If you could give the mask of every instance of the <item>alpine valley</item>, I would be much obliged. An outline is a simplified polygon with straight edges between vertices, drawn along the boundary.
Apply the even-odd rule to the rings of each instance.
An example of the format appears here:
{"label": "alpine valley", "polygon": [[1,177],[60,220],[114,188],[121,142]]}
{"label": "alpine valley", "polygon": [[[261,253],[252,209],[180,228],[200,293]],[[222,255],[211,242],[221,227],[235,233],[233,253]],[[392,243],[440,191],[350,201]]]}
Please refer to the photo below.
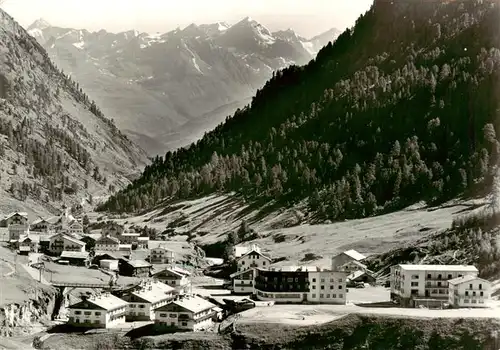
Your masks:
{"label": "alpine valley", "polygon": [[238,108],[247,104],[255,93],[272,75],[273,71],[295,64],[304,64],[313,59],[318,51],[341,33],[337,29],[332,29],[311,39],[305,39],[290,29],[273,33],[256,21],[248,17],[235,24],[219,23],[198,25],[194,24],[162,34],[150,34],[131,31],[114,34],[103,30],[97,32],[52,26],[42,19],[38,20],[28,28],[28,32],[42,44],[56,64],[73,77],[94,98],[105,114],[115,119],[117,126],[150,154],[154,155],[186,145],[202,137],[205,132],[212,129]]}

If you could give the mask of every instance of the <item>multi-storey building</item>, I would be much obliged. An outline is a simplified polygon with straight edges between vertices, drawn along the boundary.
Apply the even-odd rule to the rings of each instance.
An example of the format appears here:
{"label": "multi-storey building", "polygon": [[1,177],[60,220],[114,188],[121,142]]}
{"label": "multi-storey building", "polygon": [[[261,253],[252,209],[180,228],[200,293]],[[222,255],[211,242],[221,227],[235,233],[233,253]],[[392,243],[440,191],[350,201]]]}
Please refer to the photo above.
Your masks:
{"label": "multi-storey building", "polygon": [[485,307],[491,296],[491,283],[488,281],[473,275],[468,275],[452,279],[448,281],[449,289],[449,295],[448,302],[451,307],[459,308],[462,307]]}
{"label": "multi-storey building", "polygon": [[138,238],[140,237],[140,233],[130,232],[124,232],[118,237],[117,237],[120,241],[121,244],[137,244],[138,242]]}
{"label": "multi-storey building", "polygon": [[417,265],[402,264],[391,267],[391,277],[390,281],[391,287],[391,299],[397,301],[404,307],[414,307],[422,304],[428,306],[441,306],[448,301],[449,296],[448,291],[448,281],[460,277],[468,275],[477,276],[478,272],[476,267],[468,265]]}
{"label": "multi-storey building", "polygon": [[103,236],[96,240],[94,249],[97,251],[118,251],[119,249],[120,243],[119,239],[116,238],[111,236]]}
{"label": "multi-storey building", "polygon": [[255,272],[254,268],[252,268],[243,271],[239,271],[230,275],[233,283],[233,292],[236,294],[254,294],[254,288]]}
{"label": "multi-storey building", "polygon": [[237,245],[233,247],[233,256],[236,258],[238,258],[244,255],[253,250],[259,253],[261,253],[261,250],[259,246],[255,244],[251,244],[253,245]]}
{"label": "multi-storey building", "polygon": [[121,297],[128,302],[128,310],[126,318],[128,320],[134,321],[139,320],[145,321],[154,320],[155,316],[155,310],[165,305],[174,299],[174,288],[158,281],[148,281],[142,283],[139,288]]}
{"label": "multi-storey building", "polygon": [[120,275],[132,277],[149,277],[151,271],[152,265],[147,262],[143,260],[129,260],[124,258],[120,258],[118,263],[119,273]]}
{"label": "multi-storey building", "polygon": [[120,323],[124,323],[127,310],[128,303],[121,299],[108,293],[105,293],[100,295],[91,297],[73,305],[69,306],[69,317],[68,324],[79,327],[104,328],[110,328]]}
{"label": "multi-storey building", "polygon": [[5,219],[8,228],[9,236],[10,241],[14,240],[18,240],[21,236],[29,233],[29,229],[28,214],[24,212],[16,212],[8,215]]}
{"label": "multi-storey building", "polygon": [[153,277],[172,287],[176,289],[177,293],[182,294],[187,293],[190,286],[190,282],[189,277],[190,273],[182,269],[175,267],[171,267],[173,268],[168,268],[160,271],[154,274]]}
{"label": "multi-storey building", "polygon": [[68,233],[72,234],[83,235],[83,225],[76,220],[73,220],[67,224],[67,228],[66,229]]}
{"label": "multi-storey building", "polygon": [[48,247],[49,252],[56,255],[60,255],[64,251],[85,252],[85,243],[79,240],[69,236],[62,233],[60,233],[50,237],[49,249]]}
{"label": "multi-storey building", "polygon": [[271,259],[260,252],[260,250],[255,250],[253,249],[244,254],[237,259],[237,263],[238,271],[244,271],[248,269],[253,268],[267,269],[271,263]]}
{"label": "multi-storey building", "polygon": [[153,264],[173,264],[175,260],[175,253],[172,251],[164,247],[160,246],[159,247],[151,249],[150,252],[150,262]]}
{"label": "multi-storey building", "polygon": [[207,329],[213,324],[213,319],[216,314],[214,310],[217,306],[198,296],[183,295],[176,300],[155,310],[155,325],[163,327],[169,327],[195,331]]}
{"label": "multi-storey building", "polygon": [[31,223],[30,227],[30,231],[35,232],[43,233],[47,233],[52,232],[53,228],[52,224],[48,221],[40,217],[36,220]]}
{"label": "multi-storey building", "polygon": [[323,270],[316,271],[309,271],[308,276],[310,291],[307,300],[312,303],[341,304],[346,304],[347,291],[346,286],[347,273],[341,271]]}

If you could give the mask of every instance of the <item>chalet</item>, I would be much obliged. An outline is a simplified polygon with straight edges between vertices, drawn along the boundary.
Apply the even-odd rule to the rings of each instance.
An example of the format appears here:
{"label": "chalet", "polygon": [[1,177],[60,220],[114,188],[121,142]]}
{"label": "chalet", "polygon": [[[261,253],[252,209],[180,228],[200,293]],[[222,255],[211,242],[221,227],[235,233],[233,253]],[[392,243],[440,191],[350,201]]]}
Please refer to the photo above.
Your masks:
{"label": "chalet", "polygon": [[155,316],[155,310],[165,305],[174,299],[174,288],[171,287],[159,281],[149,281],[141,283],[139,288],[121,297],[129,303],[126,319],[132,321],[145,321],[154,320]]}
{"label": "chalet", "polygon": [[468,275],[448,280],[449,291],[448,296],[448,302],[451,307],[457,308],[464,307],[468,308],[475,307],[487,307],[487,304],[491,296],[491,282],[488,281],[473,275]]}
{"label": "chalet", "polygon": [[85,252],[85,243],[81,241],[69,236],[62,233],[57,234],[50,237],[49,252],[55,255],[59,255],[64,251],[68,251]]}
{"label": "chalet", "polygon": [[254,251],[261,253],[261,250],[259,246],[255,244],[251,244],[253,245],[237,245],[233,247],[233,256],[236,258],[238,258],[244,255],[253,250]]}
{"label": "chalet", "polygon": [[252,268],[246,270],[237,272],[230,275],[233,285],[233,292],[236,294],[254,294],[254,288],[255,270]]}
{"label": "chalet", "polygon": [[86,299],[78,303],[72,305],[68,307],[69,311],[69,317],[68,324],[73,326],[95,328],[110,328],[121,323],[125,323],[125,318],[128,308],[128,303],[121,299],[108,293]]}
{"label": "chalet", "polygon": [[119,251],[120,240],[112,236],[102,236],[96,241],[95,246],[95,250],[98,251]]}
{"label": "chalet", "polygon": [[142,249],[147,249],[148,247],[149,241],[149,237],[145,237],[140,236],[137,240],[137,248]]}
{"label": "chalet", "polygon": [[238,271],[244,271],[250,268],[258,268],[267,269],[272,262],[270,258],[262,254],[260,250],[256,250],[252,249],[245,254],[241,256],[237,259],[237,263]]}
{"label": "chalet", "polygon": [[360,262],[364,261],[367,257],[354,250],[348,250],[337,255],[332,258],[332,270],[339,271],[341,271],[341,267],[346,265],[347,263],[355,261]]}
{"label": "chalet", "polygon": [[130,232],[124,232],[118,237],[120,241],[120,243],[125,244],[137,244],[138,240],[139,236],[140,238],[140,233]]}
{"label": "chalet", "polygon": [[166,284],[171,286],[175,288],[180,295],[187,292],[190,286],[190,282],[189,277],[190,273],[184,270],[174,267],[170,268],[164,269],[154,274],[153,277]]}
{"label": "chalet", "polygon": [[155,310],[155,325],[162,327],[170,327],[180,329],[195,331],[204,330],[210,327],[213,323],[213,319],[215,315],[214,308],[217,306],[202,298],[197,296],[185,295],[186,296],[181,296],[176,300]]}
{"label": "chalet", "polygon": [[64,261],[68,261],[69,265],[78,266],[83,266],[87,267],[88,266],[90,261],[89,254],[88,252],[82,251],[84,252],[76,251],[63,251],[60,256],[60,260]]}
{"label": "chalet", "polygon": [[150,255],[149,259],[152,264],[173,264],[174,262],[175,254],[173,251],[169,250],[163,246],[159,246],[159,247],[151,249],[150,251]]}
{"label": "chalet", "polygon": [[109,222],[104,225],[101,232],[103,236],[111,236],[119,239],[120,237],[124,232],[124,226],[114,222]]}
{"label": "chalet", "polygon": [[359,270],[360,271],[355,271],[349,275],[347,277],[348,285],[351,285],[357,283],[367,283],[372,284],[372,285],[376,283],[376,278],[371,272],[367,271],[363,271]]}
{"label": "chalet", "polygon": [[19,251],[23,254],[27,255],[30,251],[34,253],[38,252],[39,243],[39,239],[35,239],[35,237],[31,237],[27,236],[19,239]]}
{"label": "chalet", "polygon": [[67,225],[66,229],[68,233],[73,234],[77,234],[82,235],[84,234],[83,229],[83,225],[76,220],[70,221]]}
{"label": "chalet", "polygon": [[118,264],[119,270],[119,274],[124,276],[137,277],[149,277],[151,271],[152,265],[147,262],[143,260],[131,260],[120,258]]}
{"label": "chalet", "polygon": [[31,223],[30,227],[30,231],[35,232],[43,233],[48,234],[46,233],[52,232],[52,224],[48,221],[40,217],[39,218]]}
{"label": "chalet", "polygon": [[6,224],[8,228],[9,236],[9,240],[17,240],[23,235],[29,233],[29,229],[28,214],[24,212],[16,212],[8,215],[5,219]]}
{"label": "chalet", "polygon": [[95,250],[95,254],[92,260],[92,264],[100,265],[100,261],[103,260],[114,260],[118,262],[120,258],[122,258],[123,257],[119,255],[114,252],[96,251]]}

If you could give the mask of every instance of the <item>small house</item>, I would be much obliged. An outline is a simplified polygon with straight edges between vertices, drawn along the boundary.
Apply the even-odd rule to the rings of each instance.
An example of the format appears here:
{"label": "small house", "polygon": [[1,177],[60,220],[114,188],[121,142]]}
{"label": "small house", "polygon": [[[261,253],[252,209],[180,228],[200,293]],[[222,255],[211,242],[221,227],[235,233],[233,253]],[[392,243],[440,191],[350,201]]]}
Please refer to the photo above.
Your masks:
{"label": "small house", "polygon": [[[360,253],[355,250],[348,250],[337,255],[332,258],[332,270],[337,271],[342,271],[340,267],[344,266],[349,263],[355,261],[360,263],[366,259],[366,258],[367,257]],[[350,271],[345,271],[348,272]]]}
{"label": "small house", "polygon": [[112,236],[103,236],[98,239],[97,240],[95,244],[95,250],[98,251],[118,251],[119,249],[120,243],[119,239]]}
{"label": "small house", "polygon": [[376,282],[376,277],[371,273],[367,271],[356,271],[347,276],[348,285],[352,285],[356,283],[368,283],[374,285]]}
{"label": "small house", "polygon": [[87,267],[88,266],[90,261],[89,254],[88,252],[70,251],[63,251],[60,256],[59,260],[68,261],[69,265],[76,266],[83,266]]}
{"label": "small house", "polygon": [[464,307],[466,308],[485,307],[491,296],[491,282],[488,281],[473,275],[467,275],[455,278],[448,281],[449,290],[448,297],[450,307],[459,308]]}
{"label": "small house", "polygon": [[187,292],[189,288],[190,284],[189,276],[189,272],[183,270],[176,267],[164,269],[158,272],[154,273],[153,277],[157,279],[170,286],[175,288],[180,295]]}
{"label": "small house", "polygon": [[50,237],[49,252],[53,254],[58,255],[65,251],[85,252],[85,243],[68,235],[61,233],[59,233]]}
{"label": "small house", "polygon": [[137,277],[149,277],[152,267],[152,265],[147,262],[143,260],[130,260],[121,258],[118,264],[119,270],[119,274],[124,276]]}
{"label": "small house", "polygon": [[174,252],[162,246],[157,247],[150,250],[150,255],[149,259],[152,264],[170,264],[174,263],[175,256]]}
{"label": "small house", "polygon": [[121,297],[129,303],[127,315],[126,317],[127,321],[145,321],[154,320],[155,316],[155,310],[165,305],[169,302],[174,299],[174,288],[171,287],[159,281],[149,281],[141,283],[139,288]]}
{"label": "small house", "polygon": [[247,270],[251,268],[258,268],[267,269],[271,264],[272,260],[268,257],[261,253],[260,250],[256,250],[252,249],[245,254],[239,257],[237,260],[238,271],[243,271]]}
{"label": "small house", "polygon": [[5,219],[6,224],[8,228],[9,234],[9,240],[17,240],[23,235],[29,233],[29,229],[28,214],[24,212],[16,212],[8,215]]}

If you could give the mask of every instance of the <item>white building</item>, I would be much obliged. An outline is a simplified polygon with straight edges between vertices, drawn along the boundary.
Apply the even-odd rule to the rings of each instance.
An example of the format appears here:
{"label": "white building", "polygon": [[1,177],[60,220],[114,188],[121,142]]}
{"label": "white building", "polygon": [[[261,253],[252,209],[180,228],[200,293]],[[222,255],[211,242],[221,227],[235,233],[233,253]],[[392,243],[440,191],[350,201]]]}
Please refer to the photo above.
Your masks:
{"label": "white building", "polygon": [[[348,250],[337,255],[332,258],[331,267],[332,265],[332,270],[342,270],[342,267],[347,267],[351,266],[347,263],[354,262],[358,262],[360,263],[366,259],[366,258],[367,257],[360,253],[355,250]],[[351,271],[346,271],[349,272]]]}
{"label": "white building", "polygon": [[83,225],[76,220],[74,220],[69,223],[68,224],[66,229],[68,233],[73,234],[83,235]]}
{"label": "white building", "polygon": [[254,294],[254,289],[255,269],[251,268],[243,271],[239,271],[230,275],[233,283],[233,292],[236,294]]}
{"label": "white building", "polygon": [[154,274],[153,277],[166,284],[176,289],[179,294],[187,293],[191,284],[189,279],[190,273],[184,270],[175,267],[164,269]]}
{"label": "white building", "polygon": [[47,233],[52,232],[52,224],[48,221],[40,217],[39,218],[32,222],[30,226],[30,231],[35,232],[43,233]]}
{"label": "white building", "polygon": [[164,247],[160,246],[159,247],[151,249],[150,252],[150,263],[155,264],[173,264],[175,260],[175,253],[172,251]]}
{"label": "white building", "polygon": [[128,303],[125,301],[108,293],[104,293],[87,299],[68,307],[69,311],[69,317],[68,324],[79,327],[104,328],[109,328],[121,323],[125,323],[125,316],[127,312]]}
{"label": "white building", "polygon": [[185,295],[178,298],[178,299],[162,307],[158,308],[155,312],[155,323],[157,326],[170,327],[194,331],[205,330],[212,326],[215,313],[214,308],[217,306],[198,296]]}
{"label": "white building", "polygon": [[251,268],[256,268],[267,269],[271,264],[271,259],[260,252],[260,250],[254,250],[252,249],[237,259],[237,263],[238,271],[244,271]]}
{"label": "white building", "polygon": [[5,219],[6,224],[8,228],[9,234],[9,241],[18,240],[22,235],[29,234],[29,229],[28,214],[24,212],[16,212],[8,215]]}
{"label": "white building", "polygon": [[130,232],[123,232],[118,238],[122,244],[137,244],[138,242],[138,238],[140,237],[140,233]]}
{"label": "white building", "polygon": [[94,249],[97,251],[118,251],[119,249],[120,243],[119,239],[116,238],[111,236],[103,236],[96,240]]}
{"label": "white building", "polygon": [[259,246],[255,244],[251,244],[253,245],[237,245],[233,247],[233,254],[235,258],[238,258],[244,255],[253,250],[254,251],[261,253],[261,250]]}
{"label": "white building", "polygon": [[317,271],[310,271],[308,275],[310,292],[307,300],[312,303],[333,304],[346,304],[347,291],[346,287],[347,273],[338,271],[324,270],[319,270]]}
{"label": "white building", "polygon": [[449,289],[449,296],[448,301],[449,305],[456,308],[465,307],[469,308],[472,307],[485,307],[491,296],[491,283],[488,281],[473,275],[468,275],[452,279],[448,281]]}
{"label": "white building", "polygon": [[83,252],[85,251],[85,243],[79,240],[69,236],[62,233],[59,233],[49,238],[50,241],[48,249],[50,253],[55,254],[60,254],[64,251],[68,251]]}
{"label": "white building", "polygon": [[118,260],[104,259],[103,259],[99,261],[100,267],[103,269],[111,271],[118,271]]}
{"label": "white building", "polygon": [[165,305],[174,299],[174,288],[158,281],[148,281],[141,284],[140,289],[133,291],[122,298],[129,303],[127,315],[127,320],[136,321],[140,320],[145,321],[154,320],[155,316],[155,311],[156,309]]}
{"label": "white building", "polygon": [[442,306],[444,302],[448,302],[448,281],[460,277],[468,275],[477,276],[478,272],[476,267],[469,265],[419,265],[401,264],[391,267],[391,275],[390,279],[391,291],[391,299],[399,302],[404,307],[412,307],[420,305],[431,306]]}

